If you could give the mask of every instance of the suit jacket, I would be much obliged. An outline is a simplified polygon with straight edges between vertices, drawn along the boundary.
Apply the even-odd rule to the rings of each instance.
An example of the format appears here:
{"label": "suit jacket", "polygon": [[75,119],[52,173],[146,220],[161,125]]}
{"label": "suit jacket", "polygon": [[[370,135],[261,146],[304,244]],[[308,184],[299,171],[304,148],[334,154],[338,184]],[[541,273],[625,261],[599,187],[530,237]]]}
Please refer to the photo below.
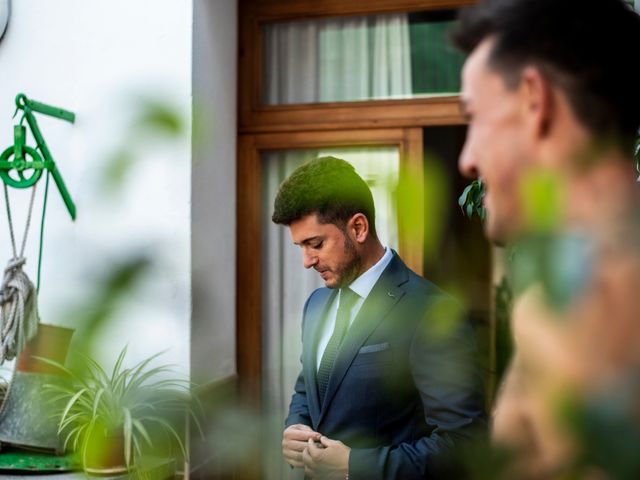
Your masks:
{"label": "suit jacket", "polygon": [[472,437],[484,430],[484,404],[475,356],[476,348],[472,330],[459,305],[430,282],[412,272],[394,252],[394,256],[363,304],[346,335],[337,357],[328,383],[325,400],[322,405],[318,395],[316,361],[319,331],[337,290],[321,288],[312,293],[304,306],[302,371],[296,382],[286,425],[305,424],[329,438],[340,440],[352,449],[349,460],[349,476],[351,480],[402,479],[434,478],[445,466],[444,460],[461,439]]}

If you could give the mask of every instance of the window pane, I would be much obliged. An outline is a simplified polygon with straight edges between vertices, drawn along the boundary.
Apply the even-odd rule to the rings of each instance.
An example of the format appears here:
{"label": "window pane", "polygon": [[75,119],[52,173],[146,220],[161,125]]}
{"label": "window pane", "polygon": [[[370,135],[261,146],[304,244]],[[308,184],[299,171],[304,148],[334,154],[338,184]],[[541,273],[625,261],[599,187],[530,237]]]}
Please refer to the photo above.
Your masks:
{"label": "window pane", "polygon": [[457,94],[460,90],[460,73],[465,56],[455,49],[448,40],[448,32],[454,24],[456,12],[452,10],[444,11],[422,12],[409,15],[410,29],[412,92],[413,96],[427,96],[431,94]]}
{"label": "window pane", "polygon": [[447,10],[410,14],[399,14],[308,20],[267,24],[263,28],[263,103],[269,105],[353,101],[379,99],[400,99],[457,93],[459,89],[459,74],[464,57],[450,46],[447,40],[447,30],[454,24],[455,10]]}

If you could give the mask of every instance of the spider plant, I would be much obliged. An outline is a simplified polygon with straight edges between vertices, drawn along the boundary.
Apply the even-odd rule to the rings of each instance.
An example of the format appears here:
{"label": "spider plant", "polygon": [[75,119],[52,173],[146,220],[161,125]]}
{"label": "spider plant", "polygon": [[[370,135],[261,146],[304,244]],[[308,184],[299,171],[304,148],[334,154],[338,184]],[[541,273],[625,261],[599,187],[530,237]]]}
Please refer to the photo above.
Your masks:
{"label": "spider plant", "polygon": [[120,464],[124,458],[124,465],[110,465],[129,469],[148,453],[156,454],[163,437],[178,447],[186,458],[187,452],[177,426],[188,413],[200,430],[196,412],[190,402],[189,383],[185,380],[165,377],[173,371],[169,365],[150,367],[151,362],[163,352],[147,358],[131,368],[123,368],[127,350],[126,346],[120,353],[110,374],[89,356],[81,355],[83,368],[68,368],[57,362],[44,358],[38,359],[59,369],[63,373],[61,382],[48,384],[44,387],[51,394],[50,399],[53,405],[60,405],[54,414],[58,419],[58,433],[64,440],[64,450],[70,449],[80,454],[85,470],[89,464],[106,465],[108,456],[118,455]]}

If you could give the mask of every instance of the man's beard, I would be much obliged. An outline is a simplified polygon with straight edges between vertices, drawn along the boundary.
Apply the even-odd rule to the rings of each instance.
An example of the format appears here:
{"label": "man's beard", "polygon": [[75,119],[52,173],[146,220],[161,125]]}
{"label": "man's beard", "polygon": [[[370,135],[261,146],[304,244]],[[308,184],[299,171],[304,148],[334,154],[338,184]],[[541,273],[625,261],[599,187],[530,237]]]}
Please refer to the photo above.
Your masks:
{"label": "man's beard", "polygon": [[358,253],[352,240],[346,234],[344,235],[345,241],[344,250],[347,256],[347,260],[336,268],[335,274],[337,278],[337,282],[334,288],[342,288],[348,285],[360,275],[362,266],[362,259],[359,253]]}

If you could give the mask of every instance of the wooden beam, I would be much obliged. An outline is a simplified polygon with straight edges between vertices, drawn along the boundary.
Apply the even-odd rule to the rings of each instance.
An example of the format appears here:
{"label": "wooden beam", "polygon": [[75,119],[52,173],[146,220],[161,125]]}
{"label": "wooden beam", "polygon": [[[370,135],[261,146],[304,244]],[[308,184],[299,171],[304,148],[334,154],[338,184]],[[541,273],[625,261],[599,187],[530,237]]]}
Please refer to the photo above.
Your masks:
{"label": "wooden beam", "polygon": [[301,19],[356,15],[369,15],[402,12],[413,12],[440,9],[451,9],[476,3],[472,0],[369,0],[365,1],[343,0],[245,0],[240,3],[241,14],[253,16],[260,21],[282,21],[292,19]]}
{"label": "wooden beam", "polygon": [[254,145],[253,136],[240,136],[238,143],[237,195],[237,287],[236,291],[237,327],[236,333],[237,343],[237,366],[240,390],[243,397],[255,399],[255,405],[260,405],[262,356],[261,303],[262,294],[261,275],[261,218],[260,214],[261,172],[259,154]]}
{"label": "wooden beam", "polygon": [[239,130],[242,133],[275,132],[284,131],[357,129],[387,128],[444,125],[457,125],[466,123],[459,106],[459,96],[453,96],[406,100],[354,102],[268,107],[255,110],[245,110],[241,112]]}

